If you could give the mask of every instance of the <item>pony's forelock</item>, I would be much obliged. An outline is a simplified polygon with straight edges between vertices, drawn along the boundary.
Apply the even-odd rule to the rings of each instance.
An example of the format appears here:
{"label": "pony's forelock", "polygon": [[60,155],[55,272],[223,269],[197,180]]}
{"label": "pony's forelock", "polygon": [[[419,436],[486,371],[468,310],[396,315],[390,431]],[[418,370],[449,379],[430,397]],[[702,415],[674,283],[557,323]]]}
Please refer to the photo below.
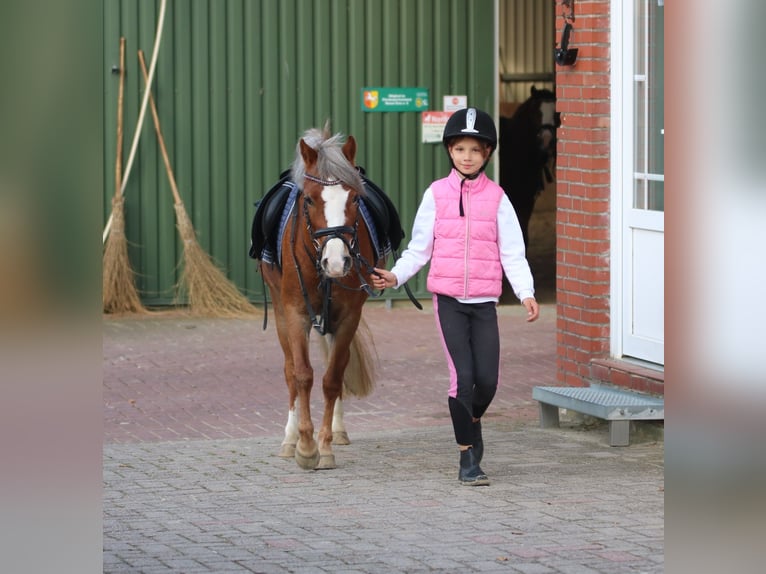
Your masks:
{"label": "pony's forelock", "polygon": [[[331,134],[329,120],[322,129],[310,128],[305,131],[302,137],[305,143],[317,152],[318,156],[316,169],[320,178],[325,179],[337,179],[354,189],[359,193],[363,193],[364,187],[358,171],[347,159],[343,154],[342,148],[346,140],[342,133]],[[297,143],[295,158],[291,168],[292,180],[302,189],[306,170],[300,148],[300,142]]]}

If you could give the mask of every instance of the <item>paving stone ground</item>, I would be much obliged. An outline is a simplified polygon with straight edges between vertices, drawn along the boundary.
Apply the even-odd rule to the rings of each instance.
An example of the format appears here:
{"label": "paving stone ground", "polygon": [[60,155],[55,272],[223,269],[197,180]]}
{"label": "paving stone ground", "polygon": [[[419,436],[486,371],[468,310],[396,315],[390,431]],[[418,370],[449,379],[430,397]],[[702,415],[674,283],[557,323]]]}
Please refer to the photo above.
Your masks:
{"label": "paving stone ground", "polygon": [[[365,314],[379,357],[378,385],[371,397],[345,401],[346,423],[353,444],[335,447],[337,468],[329,471],[306,471],[277,455],[286,419],[286,391],[282,375],[282,359],[272,321],[263,332],[261,319],[199,319],[176,313],[104,318],[104,573],[161,572],[355,573],[498,572],[537,574],[661,573],[664,567],[664,443],[639,441],[622,448],[608,446],[607,427],[565,422],[560,429],[540,429],[532,387],[555,384],[555,305],[545,304],[539,322],[526,324],[519,305],[499,307],[502,342],[502,383],[484,423],[486,454],[482,467],[493,482],[490,487],[463,487],[457,483],[457,454],[446,404],[447,374],[430,307],[421,311],[401,302],[392,307],[368,303]],[[311,405],[316,416],[322,403],[316,391]],[[322,370],[318,349],[314,349],[316,370]]]}

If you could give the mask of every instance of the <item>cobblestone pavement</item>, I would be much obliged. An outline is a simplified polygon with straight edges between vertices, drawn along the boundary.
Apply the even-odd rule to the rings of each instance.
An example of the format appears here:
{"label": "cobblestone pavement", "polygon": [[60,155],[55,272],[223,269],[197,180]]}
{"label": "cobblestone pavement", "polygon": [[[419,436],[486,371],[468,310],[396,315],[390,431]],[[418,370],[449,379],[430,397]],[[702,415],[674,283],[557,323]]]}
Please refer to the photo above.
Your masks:
{"label": "cobblestone pavement", "polygon": [[[335,447],[337,468],[329,471],[303,471],[293,461],[277,457],[286,418],[286,391],[282,376],[282,360],[272,318],[265,332],[260,319],[198,319],[175,313],[104,319],[104,572],[408,573],[440,572],[579,573],[664,572],[664,450],[662,442],[638,442],[624,448],[608,447],[606,427],[566,423],[559,429],[540,429],[531,387],[555,384],[555,305],[543,305],[541,320],[527,325],[519,305],[499,307],[503,351],[501,387],[484,421],[486,458],[481,465],[492,481],[491,487],[461,487],[457,481],[458,458],[446,405],[446,369],[430,308],[421,311],[401,302],[390,308],[375,302],[364,311],[379,356],[378,385],[371,397],[345,401],[345,421],[353,444]],[[317,385],[312,404],[315,419],[321,404]],[[315,348],[315,370],[321,371],[319,353]]]}

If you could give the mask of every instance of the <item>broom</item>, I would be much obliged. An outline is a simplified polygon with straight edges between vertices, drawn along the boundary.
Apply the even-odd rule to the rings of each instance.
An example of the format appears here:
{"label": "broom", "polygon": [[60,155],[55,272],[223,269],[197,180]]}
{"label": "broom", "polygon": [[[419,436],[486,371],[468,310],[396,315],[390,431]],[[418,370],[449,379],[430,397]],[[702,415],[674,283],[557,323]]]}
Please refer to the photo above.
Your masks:
{"label": "broom", "polygon": [[[207,316],[223,316],[234,317],[252,314],[257,310],[248,300],[225,276],[199,244],[191,221],[186,211],[178,190],[162,134],[157,109],[151,92],[149,100],[155,128],[173,196],[179,234],[183,242],[183,266],[178,287],[179,291],[186,291],[189,308],[192,314]],[[143,52],[139,49],[138,56],[145,80],[148,84],[148,77]]]}
{"label": "broom", "polygon": [[112,230],[105,243],[102,266],[102,294],[103,312],[108,313],[147,313],[146,309],[141,302],[134,281],[134,273],[130,265],[125,230],[124,207],[124,196],[121,189],[122,179],[123,123],[124,88],[125,76],[125,37],[120,37],[120,74],[117,113],[117,148],[115,166],[115,192],[112,202]]}

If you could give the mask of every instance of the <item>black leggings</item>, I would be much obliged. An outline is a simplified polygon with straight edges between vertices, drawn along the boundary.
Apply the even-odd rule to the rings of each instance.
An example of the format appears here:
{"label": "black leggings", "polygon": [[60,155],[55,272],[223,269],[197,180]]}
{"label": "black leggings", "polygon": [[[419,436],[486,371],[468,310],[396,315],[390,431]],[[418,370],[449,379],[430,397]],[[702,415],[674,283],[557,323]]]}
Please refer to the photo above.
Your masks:
{"label": "black leggings", "polygon": [[485,413],[496,393],[499,377],[499,332],[495,302],[464,304],[451,297],[440,295],[434,295],[435,314],[450,372],[449,407],[457,444],[468,445],[473,443],[473,418],[479,418]]}

